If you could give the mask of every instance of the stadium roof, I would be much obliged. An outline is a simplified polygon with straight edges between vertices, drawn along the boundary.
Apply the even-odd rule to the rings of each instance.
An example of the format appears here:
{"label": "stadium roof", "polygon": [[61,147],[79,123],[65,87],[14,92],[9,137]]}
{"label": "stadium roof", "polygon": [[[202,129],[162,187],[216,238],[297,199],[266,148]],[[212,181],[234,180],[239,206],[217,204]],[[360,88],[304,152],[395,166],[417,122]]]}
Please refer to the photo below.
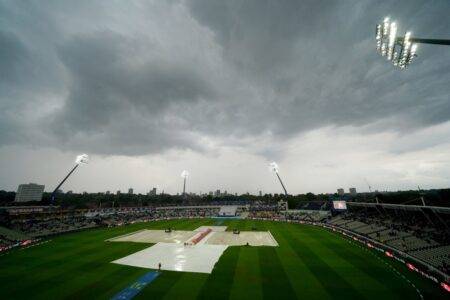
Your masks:
{"label": "stadium roof", "polygon": [[381,203],[377,203],[355,202],[347,202],[347,205],[352,206],[372,207],[381,206],[385,208],[395,209],[410,210],[420,210],[425,208],[440,212],[450,213],[450,207],[427,206],[419,205],[407,205],[397,204]]}

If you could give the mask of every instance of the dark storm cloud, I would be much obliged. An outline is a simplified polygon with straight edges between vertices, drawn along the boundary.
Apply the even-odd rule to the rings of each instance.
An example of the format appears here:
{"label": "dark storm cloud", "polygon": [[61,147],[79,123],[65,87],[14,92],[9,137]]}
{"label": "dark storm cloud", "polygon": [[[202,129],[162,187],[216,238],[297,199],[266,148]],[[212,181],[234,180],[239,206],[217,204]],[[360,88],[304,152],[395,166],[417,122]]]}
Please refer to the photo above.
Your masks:
{"label": "dark storm cloud", "polygon": [[33,53],[29,50],[23,39],[13,32],[5,30],[0,30],[0,133],[0,145],[6,145],[17,142],[22,142],[27,141],[29,120],[24,116],[23,112],[30,103],[30,96],[34,93],[46,93],[49,83],[45,78],[41,78],[40,74],[43,70],[42,65],[33,57]]}
{"label": "dark storm cloud", "polygon": [[[133,47],[139,42],[113,32],[97,32],[88,36],[78,36],[65,43],[59,50],[59,55],[70,76],[71,83],[68,97],[64,106],[49,126],[70,147],[74,146],[71,140],[73,135],[81,134],[92,144],[94,151],[110,154],[127,154],[131,155],[156,152],[174,147],[201,149],[190,133],[186,133],[184,128],[178,128],[174,119],[168,116],[173,105],[194,105],[202,99],[214,99],[215,93],[207,79],[195,68],[188,64],[175,63],[170,61],[152,60],[134,66],[133,59],[142,54]],[[145,50],[147,54],[156,51],[151,43]]]}
{"label": "dark storm cloud", "polygon": [[[1,99],[6,99],[13,96],[14,94],[8,87],[20,80],[20,71],[24,65],[23,61],[27,60],[28,54],[22,42],[13,34],[9,32],[0,31],[0,91]],[[6,144],[14,140],[14,132],[16,129],[17,123],[13,115],[13,114],[6,112],[10,105],[7,103],[2,101],[0,105],[0,128],[2,132],[0,140],[0,144]]]}
{"label": "dark storm cloud", "polygon": [[3,84],[14,83],[20,80],[21,68],[26,62],[29,58],[28,52],[23,44],[16,35],[10,32],[0,31],[0,67],[2,71],[0,74],[0,82]]}
{"label": "dark storm cloud", "polygon": [[[276,134],[286,135],[295,134],[300,131],[325,125],[365,125],[383,118],[396,117],[398,130],[402,127],[421,127],[450,120],[450,90],[446,85],[450,78],[450,53],[442,49],[424,46],[419,48],[424,52],[409,72],[400,72],[379,57],[374,50],[374,25],[389,12],[400,21],[401,30],[421,28],[420,34],[446,35],[450,22],[446,15],[450,8],[450,3],[443,1],[432,5],[425,1],[416,1],[383,3],[375,2],[353,2],[307,1],[230,1],[191,1],[192,14],[215,33],[217,42],[223,46],[226,59],[237,67],[240,73],[246,76],[268,94],[273,93],[273,99],[268,103],[265,120]],[[431,20],[442,20],[435,23]]]}
{"label": "dark storm cloud", "polygon": [[224,48],[227,58],[240,68],[240,72],[268,72],[269,76],[283,67],[290,65],[295,60],[296,44],[300,42],[300,37],[306,40],[315,38],[315,36],[333,25],[330,16],[337,6],[337,2],[319,0],[291,1],[202,1],[191,1],[190,5],[193,16],[197,18],[199,22],[211,28],[215,33],[218,41]]}
{"label": "dark storm cloud", "polygon": [[[449,2],[407,1],[382,2],[374,1],[223,1],[203,0],[117,6],[82,3],[78,5],[60,2],[28,7],[25,14],[17,14],[21,6],[11,1],[0,5],[5,31],[0,31],[1,100],[0,130],[15,131],[15,136],[2,134],[0,144],[17,143],[37,144],[43,141],[61,149],[80,149],[97,153],[135,155],[159,152],[174,148],[204,149],[200,137],[212,137],[227,143],[240,143],[239,139],[258,136],[283,139],[324,126],[362,126],[371,130],[390,130],[405,132],[450,120],[450,54],[445,48],[424,46],[419,48],[419,57],[409,70],[402,72],[395,69],[376,54],[374,48],[374,27],[388,12],[398,20],[402,33],[409,27],[420,36],[442,37],[449,32],[450,22],[447,16],[450,6]],[[47,98],[56,99],[52,105],[42,105],[41,118],[29,118],[22,113],[31,103],[45,103]],[[261,145],[260,153],[271,153],[276,150]]]}
{"label": "dark storm cloud", "polygon": [[[69,129],[86,131],[106,125],[111,121],[120,122],[124,112],[136,109],[154,119],[159,119],[172,103],[195,103],[200,99],[214,96],[208,82],[195,69],[188,66],[178,65],[168,61],[153,61],[134,67],[128,58],[137,55],[129,44],[135,43],[123,36],[110,32],[99,32],[91,36],[85,37],[77,37],[65,44],[60,51],[60,56],[69,73],[71,80],[70,93],[63,111],[55,123],[65,123]],[[151,52],[151,47],[145,50]]]}

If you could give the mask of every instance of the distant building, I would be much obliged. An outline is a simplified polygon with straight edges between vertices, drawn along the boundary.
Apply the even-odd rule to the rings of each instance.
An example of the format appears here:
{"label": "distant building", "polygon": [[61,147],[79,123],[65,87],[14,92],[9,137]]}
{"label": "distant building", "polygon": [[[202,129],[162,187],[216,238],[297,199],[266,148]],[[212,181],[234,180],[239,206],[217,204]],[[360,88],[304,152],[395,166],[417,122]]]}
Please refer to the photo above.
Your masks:
{"label": "distant building", "polygon": [[218,190],[216,190],[215,196],[218,197],[221,195],[220,190],[219,188]]}
{"label": "distant building", "polygon": [[18,189],[15,197],[15,201],[18,202],[41,201],[42,199],[42,195],[44,191],[45,185],[41,185],[33,183],[28,183],[30,184],[19,184]]}
{"label": "distant building", "polygon": [[259,197],[262,197],[262,191],[260,189],[259,193]]}
{"label": "distant building", "polygon": [[132,195],[133,193],[133,188],[129,188],[128,190],[128,194]]}
{"label": "distant building", "polygon": [[209,195],[212,196],[214,195],[214,192],[213,191],[209,191]]}
{"label": "distant building", "polygon": [[343,188],[339,188],[338,187],[337,192],[339,196],[344,196],[345,192]]}
{"label": "distant building", "polygon": [[110,195],[110,191],[108,191],[110,190],[106,191],[106,195]]}
{"label": "distant building", "polygon": [[70,190],[65,193],[67,194],[73,194],[73,192],[74,191]]}
{"label": "distant building", "polygon": [[119,189],[116,193],[116,195],[120,195],[121,193],[121,191]]}
{"label": "distant building", "polygon": [[155,187],[150,190],[148,195],[152,196],[156,196],[157,194],[157,188]]}
{"label": "distant building", "polygon": [[352,187],[350,188],[349,189],[349,193],[353,196],[355,196],[357,193],[356,188]]}

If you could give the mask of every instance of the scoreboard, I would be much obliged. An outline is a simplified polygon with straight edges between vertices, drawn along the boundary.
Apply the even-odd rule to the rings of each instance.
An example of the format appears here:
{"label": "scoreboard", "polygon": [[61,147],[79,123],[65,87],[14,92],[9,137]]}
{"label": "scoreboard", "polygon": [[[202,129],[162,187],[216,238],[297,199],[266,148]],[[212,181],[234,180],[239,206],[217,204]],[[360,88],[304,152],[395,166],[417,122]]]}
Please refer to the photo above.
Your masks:
{"label": "scoreboard", "polygon": [[336,210],[347,210],[347,208],[346,201],[333,201],[333,208]]}

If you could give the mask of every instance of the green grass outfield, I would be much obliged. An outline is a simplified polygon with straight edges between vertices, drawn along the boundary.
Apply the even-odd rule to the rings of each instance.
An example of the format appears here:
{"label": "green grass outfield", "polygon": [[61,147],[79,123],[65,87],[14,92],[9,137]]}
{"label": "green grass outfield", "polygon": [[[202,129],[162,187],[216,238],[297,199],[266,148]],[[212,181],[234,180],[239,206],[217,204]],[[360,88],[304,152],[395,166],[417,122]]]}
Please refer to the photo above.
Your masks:
{"label": "green grass outfield", "polygon": [[[280,247],[229,247],[216,265],[212,274],[189,273],[165,271],[144,289],[135,299],[249,299],[355,299],[421,299],[413,285],[418,288],[425,299],[438,299],[448,297],[440,287],[414,273],[395,261],[346,239],[339,235],[314,226],[251,220],[229,220],[222,223],[230,229],[250,230],[253,226],[260,230],[270,230]],[[162,229],[170,226],[175,229],[192,230],[202,225],[216,225],[216,219],[188,219],[142,223],[122,227],[97,229],[54,237],[47,243],[22,250],[15,250],[0,257],[0,299],[89,299],[110,298],[150,270],[109,263],[114,260],[146,248],[149,244],[117,242],[105,242],[106,239],[145,228]]]}

